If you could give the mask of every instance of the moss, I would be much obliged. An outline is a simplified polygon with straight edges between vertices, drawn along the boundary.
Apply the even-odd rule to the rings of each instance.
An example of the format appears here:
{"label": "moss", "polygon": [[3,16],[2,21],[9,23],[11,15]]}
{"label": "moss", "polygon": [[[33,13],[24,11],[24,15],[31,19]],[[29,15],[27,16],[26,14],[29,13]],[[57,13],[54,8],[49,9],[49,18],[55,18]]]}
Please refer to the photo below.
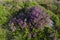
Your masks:
{"label": "moss", "polygon": [[6,40],[7,36],[6,38],[6,30],[4,30],[3,27],[2,29],[0,25],[0,40]]}
{"label": "moss", "polygon": [[35,6],[39,4],[37,2],[31,1],[33,2],[29,2],[25,3],[25,6],[28,7]]}
{"label": "moss", "polygon": [[0,6],[0,25],[4,24],[7,20],[8,20],[7,15],[9,15],[8,9],[7,11],[4,6]]}

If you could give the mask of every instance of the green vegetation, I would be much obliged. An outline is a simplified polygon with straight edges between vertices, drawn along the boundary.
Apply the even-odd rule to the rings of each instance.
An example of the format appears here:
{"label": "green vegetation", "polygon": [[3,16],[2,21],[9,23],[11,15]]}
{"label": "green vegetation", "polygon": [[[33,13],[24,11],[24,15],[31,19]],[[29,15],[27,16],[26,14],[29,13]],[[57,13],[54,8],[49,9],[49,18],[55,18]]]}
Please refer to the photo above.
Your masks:
{"label": "green vegetation", "polygon": [[[52,40],[52,39],[55,39],[54,38],[50,36],[51,33],[54,33],[55,34],[55,38],[57,38],[57,40],[60,40],[60,6],[58,6],[58,4],[54,4],[54,3],[52,3],[52,1],[48,1],[49,4],[45,3],[43,0],[42,1],[39,1],[39,0],[36,1],[32,1],[32,2],[28,1],[27,2],[16,2],[16,1],[4,0],[4,1],[2,1],[2,4],[0,5],[0,40]],[[36,37],[33,37],[33,38],[27,38],[27,35],[29,34],[29,30],[27,28],[24,29],[24,31],[21,28],[20,29],[19,28],[15,32],[11,32],[9,28],[10,28],[8,24],[9,22],[14,16],[17,15],[18,13],[21,9],[27,8],[27,7],[36,6],[37,5],[37,6],[40,6],[46,13],[50,15],[52,20],[53,20],[55,27],[53,28],[53,27],[50,27],[48,26],[48,27],[45,27],[42,29],[37,30],[37,29],[33,29],[32,32],[36,32],[38,34]],[[45,5],[47,5],[45,6]],[[46,6],[48,6],[46,7]],[[43,6],[42,5],[43,5]]]}
{"label": "green vegetation", "polygon": [[6,36],[7,33],[5,32],[7,31],[2,28],[1,27],[0,25],[0,40],[6,40],[7,39]]}

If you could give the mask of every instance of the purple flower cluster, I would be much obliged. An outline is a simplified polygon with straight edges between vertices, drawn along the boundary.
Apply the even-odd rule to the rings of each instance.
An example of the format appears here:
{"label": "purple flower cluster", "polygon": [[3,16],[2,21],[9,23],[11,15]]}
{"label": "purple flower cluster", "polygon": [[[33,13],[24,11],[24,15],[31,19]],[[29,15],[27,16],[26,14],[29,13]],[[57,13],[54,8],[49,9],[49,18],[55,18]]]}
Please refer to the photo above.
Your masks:
{"label": "purple flower cluster", "polygon": [[43,11],[45,10],[42,10],[39,6],[35,6],[33,7],[29,7],[26,9],[27,11],[26,10],[27,14],[21,13],[11,20],[9,24],[11,27],[14,27],[10,29],[13,30],[15,28],[16,29],[14,25],[11,26],[12,22],[13,24],[17,23],[21,28],[23,28],[27,27],[31,29],[36,28],[40,28],[49,23],[50,19],[50,16]]}
{"label": "purple flower cluster", "polygon": [[27,9],[29,14],[27,15],[29,15],[29,19],[31,23],[31,26],[38,28],[40,28],[49,23],[50,21],[50,16],[43,11],[45,10],[43,10],[38,6],[34,6],[36,7],[31,7]]}

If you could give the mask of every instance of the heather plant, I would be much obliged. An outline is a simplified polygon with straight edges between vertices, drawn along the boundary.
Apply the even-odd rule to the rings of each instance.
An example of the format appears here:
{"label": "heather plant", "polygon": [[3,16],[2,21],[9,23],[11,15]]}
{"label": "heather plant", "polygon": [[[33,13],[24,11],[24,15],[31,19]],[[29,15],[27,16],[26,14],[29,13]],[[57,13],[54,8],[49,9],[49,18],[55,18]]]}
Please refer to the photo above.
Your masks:
{"label": "heather plant", "polygon": [[[37,6],[31,8],[28,8],[29,11],[26,12],[30,12],[28,14],[30,18],[30,22],[33,22],[31,24],[35,26],[38,26],[38,27],[40,26],[40,27],[43,26],[45,23],[49,23],[50,20],[49,18],[51,17],[49,15],[45,13],[44,10],[43,10]],[[46,19],[46,22],[44,23],[43,20],[45,21],[45,19]],[[38,23],[41,22],[42,24]],[[48,19],[48,21],[47,20]],[[46,17],[46,18],[45,17]],[[45,19],[44,18],[45,18]],[[35,25],[34,24],[35,24]],[[38,26],[39,25],[39,26]]]}
{"label": "heather plant", "polygon": [[[23,34],[21,35],[21,37],[20,36],[21,40],[25,40],[27,37],[28,39],[32,40],[32,39],[35,39],[38,40],[39,39],[45,40],[46,38],[47,40],[49,39],[52,40],[52,37],[54,40],[55,38],[53,38],[54,37],[54,34],[56,35],[56,37],[60,37],[58,36],[59,34],[58,32],[57,33],[56,32],[54,33],[54,31],[53,30],[56,30],[54,29],[52,30],[52,29],[48,28],[47,29],[45,28],[43,31],[41,30],[41,31],[39,31],[39,29],[35,29],[36,28],[36,26],[34,25],[34,20],[36,18],[36,19],[41,17],[36,16],[36,14],[34,13],[36,10],[35,7],[37,8],[37,11],[39,7],[38,6],[35,6],[35,7],[29,7],[26,9],[26,14],[25,13],[19,13],[19,15],[16,16],[15,18],[13,18],[15,20],[15,22],[11,20],[13,25],[13,26],[11,26],[11,24],[10,24],[10,27],[14,27],[11,30],[14,30],[15,31],[16,30],[16,26],[14,26],[15,23],[17,23],[18,25],[21,25],[19,27],[22,28],[22,29],[19,29],[23,31]],[[54,23],[56,23],[54,25],[56,25],[54,26],[55,27],[55,26],[59,28],[59,26],[60,24],[58,24],[59,23],[59,19],[57,15],[55,15],[54,13],[49,10],[46,10],[44,7],[42,7],[40,5],[41,9],[42,9],[47,12],[46,13],[48,13],[51,17],[49,17],[49,20],[50,20],[50,18],[51,18],[51,20],[53,20]],[[39,34],[38,35],[40,34],[40,36],[37,36],[37,31]],[[22,21],[20,23],[18,23],[19,22],[19,20]],[[37,26],[37,28],[40,28],[41,26],[39,27]],[[24,30],[26,28],[27,28],[25,31]],[[47,31],[48,29],[50,32]],[[22,16],[23,14],[24,16]],[[18,22],[16,20],[18,20]],[[23,24],[21,24],[22,22]],[[28,29],[28,31],[26,31]],[[46,30],[45,32],[44,30]],[[33,38],[35,36],[35,38]],[[32,37],[32,39],[30,39]],[[41,32],[41,33],[38,32]],[[42,24],[42,25],[44,25]],[[32,27],[30,28],[30,27]],[[48,32],[46,33],[46,32]],[[25,33],[27,33],[25,34]],[[46,35],[46,34],[48,34]],[[41,37],[39,38],[39,37]],[[49,38],[47,39],[47,38]],[[37,8],[38,7],[38,8]],[[34,9],[34,10],[33,10]],[[39,11],[38,12],[39,12]],[[39,13],[38,13],[39,14]],[[35,14],[35,15],[34,15]],[[21,18],[20,18],[21,17]],[[14,28],[15,28],[15,29]],[[23,29],[23,30],[22,29]],[[19,33],[18,33],[19,34]],[[52,35],[53,35],[53,36]],[[46,36],[46,37],[45,37]],[[22,37],[22,38],[21,37]],[[19,40],[19,39],[18,40]]]}
{"label": "heather plant", "polygon": [[49,24],[50,20],[50,16],[43,11],[39,6],[34,6],[32,7],[28,7],[26,10],[25,8],[26,12],[25,10],[26,14],[22,13],[18,13],[20,14],[13,18],[12,19],[9,24],[10,28],[11,28],[12,32],[16,31],[16,24],[18,24],[20,28],[22,28],[23,31],[25,28],[28,28],[29,32],[28,36],[26,33],[26,36],[30,37],[30,38],[35,36],[33,35],[37,35],[33,30],[33,29],[37,29],[35,28],[40,29],[44,27],[44,26]]}

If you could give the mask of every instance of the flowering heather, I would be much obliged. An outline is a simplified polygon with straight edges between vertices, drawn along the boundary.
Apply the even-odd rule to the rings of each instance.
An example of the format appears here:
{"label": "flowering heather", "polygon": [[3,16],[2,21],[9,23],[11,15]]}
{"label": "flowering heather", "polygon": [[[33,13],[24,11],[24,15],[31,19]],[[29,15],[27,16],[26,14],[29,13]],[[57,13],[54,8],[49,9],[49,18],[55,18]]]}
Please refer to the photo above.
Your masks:
{"label": "flowering heather", "polygon": [[16,30],[15,25],[16,24],[17,24],[21,27],[23,28],[25,18],[26,18],[25,14],[21,13],[19,15],[14,18],[13,17],[11,21],[10,19],[9,26],[10,26],[12,31],[15,30]]}
{"label": "flowering heather", "polygon": [[50,16],[43,11],[45,10],[43,10],[38,6],[33,6],[35,7],[30,7],[26,8],[25,13],[26,11],[26,14],[22,13],[21,13],[11,20],[9,24],[11,28],[12,31],[14,28],[16,29],[14,25],[12,27],[11,25],[12,23],[15,24],[15,23],[19,25],[21,28],[25,28],[25,27],[29,28],[30,32],[33,28],[35,28],[39,29],[43,27],[50,22]]}
{"label": "flowering heather", "polygon": [[45,10],[42,10],[39,6],[35,6],[35,7],[28,8],[27,11],[28,9],[29,21],[27,17],[27,20],[30,24],[31,22],[31,26],[38,28],[40,28],[49,23],[50,21],[50,16],[43,11]]}

